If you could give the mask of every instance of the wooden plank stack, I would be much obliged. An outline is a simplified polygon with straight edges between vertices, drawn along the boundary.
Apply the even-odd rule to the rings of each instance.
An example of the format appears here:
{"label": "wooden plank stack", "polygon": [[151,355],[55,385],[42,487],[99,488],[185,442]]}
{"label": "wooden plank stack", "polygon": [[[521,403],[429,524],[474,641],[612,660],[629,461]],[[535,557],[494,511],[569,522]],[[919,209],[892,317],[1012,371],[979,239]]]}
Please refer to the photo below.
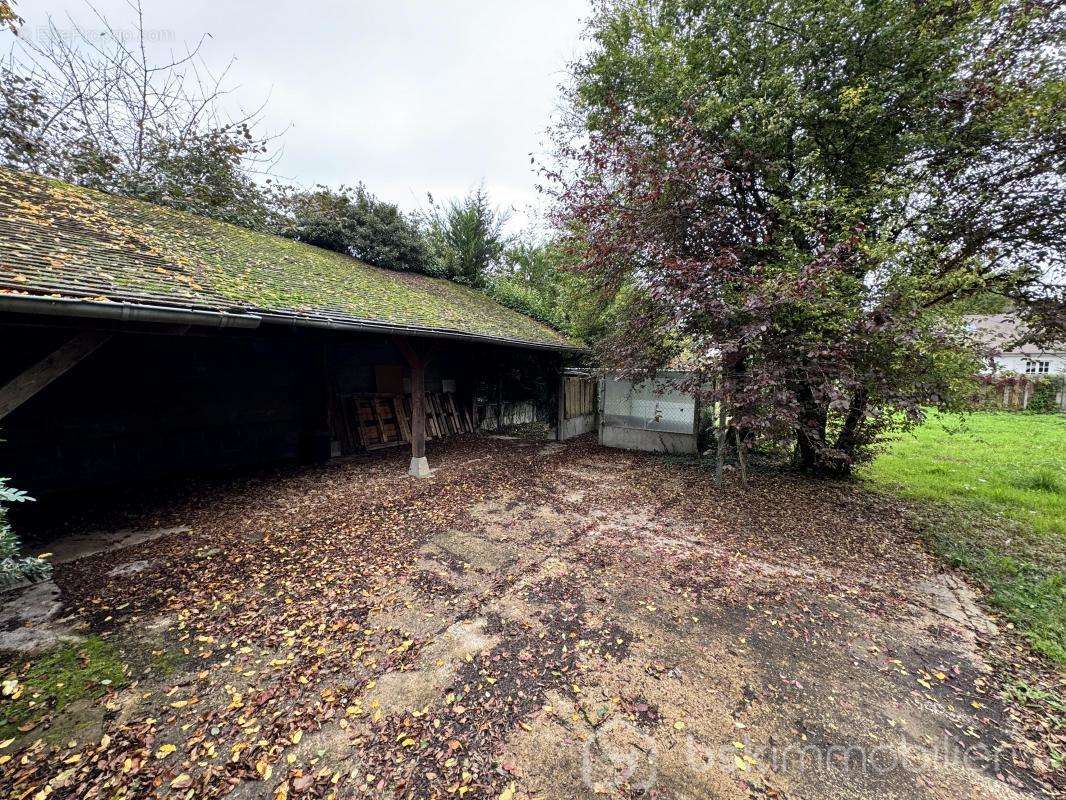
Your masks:
{"label": "wooden plank stack", "polygon": [[[331,406],[331,426],[341,445],[342,452],[347,454],[363,450],[371,450],[411,443],[411,399],[409,395],[355,394],[334,397]],[[426,440],[474,432],[474,423],[469,409],[456,402],[454,393],[438,393],[426,392]]]}

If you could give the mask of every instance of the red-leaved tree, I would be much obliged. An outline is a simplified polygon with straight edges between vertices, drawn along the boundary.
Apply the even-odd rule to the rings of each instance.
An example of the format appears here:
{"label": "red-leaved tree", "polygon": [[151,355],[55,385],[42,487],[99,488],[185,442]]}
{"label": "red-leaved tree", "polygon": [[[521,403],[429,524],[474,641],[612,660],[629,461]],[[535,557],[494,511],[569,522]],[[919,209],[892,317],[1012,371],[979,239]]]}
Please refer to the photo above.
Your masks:
{"label": "red-leaved tree", "polygon": [[1046,338],[1061,335],[1062,293],[1053,280],[1062,263],[1066,216],[1062,114],[1061,10],[1049,3],[960,4],[941,0],[919,5],[900,0],[877,5],[809,0],[602,3],[591,23],[592,52],[576,66],[569,121],[560,128],[559,166],[549,171],[556,200],[556,221],[582,255],[578,269],[617,305],[614,329],[599,345],[603,365],[632,376],[651,375],[680,358],[693,367],[688,386],[726,409],[727,427],[743,433],[744,441],[792,442],[797,463],[813,473],[846,475],[887,430],[916,423],[928,405],[950,407],[963,399],[961,384],[978,369],[980,356],[959,324],[959,302],[992,292],[1035,315],[1030,330]]}

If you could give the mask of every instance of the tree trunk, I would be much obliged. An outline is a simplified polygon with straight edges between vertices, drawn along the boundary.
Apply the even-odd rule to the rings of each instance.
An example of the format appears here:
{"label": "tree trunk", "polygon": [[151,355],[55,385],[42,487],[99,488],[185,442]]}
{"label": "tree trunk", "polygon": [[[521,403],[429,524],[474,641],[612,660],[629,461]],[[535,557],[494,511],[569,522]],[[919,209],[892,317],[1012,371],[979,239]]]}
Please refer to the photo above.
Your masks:
{"label": "tree trunk", "polygon": [[[795,464],[802,471],[815,477],[846,478],[852,474],[852,461],[856,444],[855,435],[865,413],[865,398],[858,404],[853,402],[841,434],[850,448],[850,452],[831,445],[827,441],[828,405],[817,400],[809,384],[803,384],[795,391],[801,407],[801,411],[796,432]],[[842,440],[838,436],[838,445]]]}
{"label": "tree trunk", "polygon": [[854,461],[855,456],[858,445],[858,436],[859,428],[865,416],[868,404],[868,394],[864,388],[859,388],[855,393],[849,406],[849,410],[837,439],[836,449],[845,455],[850,461]]}
{"label": "tree trunk", "polygon": [[724,397],[719,400],[719,408],[717,432],[717,443],[715,473],[715,480],[718,487],[723,487],[723,477],[725,453],[728,442],[727,416],[726,401]]}
{"label": "tree trunk", "polygon": [[736,443],[739,468],[742,486],[746,488],[748,484],[748,477],[746,455],[745,447],[740,429],[734,428],[735,439]]}
{"label": "tree trunk", "polygon": [[812,473],[817,471],[821,451],[825,448],[825,431],[827,419],[827,409],[815,399],[813,391],[809,384],[803,383],[793,389],[801,408],[796,433],[796,447],[794,453],[795,466],[805,472]]}

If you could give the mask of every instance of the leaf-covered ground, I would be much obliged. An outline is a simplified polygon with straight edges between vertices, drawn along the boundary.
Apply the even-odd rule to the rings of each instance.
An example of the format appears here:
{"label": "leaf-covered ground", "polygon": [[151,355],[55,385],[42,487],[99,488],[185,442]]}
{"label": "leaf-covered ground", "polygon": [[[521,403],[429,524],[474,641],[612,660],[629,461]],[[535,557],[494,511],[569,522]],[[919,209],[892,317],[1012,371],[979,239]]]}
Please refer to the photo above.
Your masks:
{"label": "leaf-covered ground", "polygon": [[[899,509],[850,485],[814,483],[786,475],[757,475],[751,488],[717,491],[699,464],[603,449],[584,441],[561,445],[483,437],[441,445],[429,453],[439,470],[427,481],[406,478],[404,453],[163,490],[71,521],[72,529],[188,527],[187,531],[59,565],[55,577],[66,603],[125,665],[124,674],[58,710],[32,682],[34,659],[11,658],[4,670],[6,703],[36,702],[38,713],[0,743],[0,798],[580,798],[1010,798],[1053,794],[1061,784],[1062,722],[1056,675],[983,612],[971,589],[924,550]],[[1033,694],[1010,693],[1022,680]]]}

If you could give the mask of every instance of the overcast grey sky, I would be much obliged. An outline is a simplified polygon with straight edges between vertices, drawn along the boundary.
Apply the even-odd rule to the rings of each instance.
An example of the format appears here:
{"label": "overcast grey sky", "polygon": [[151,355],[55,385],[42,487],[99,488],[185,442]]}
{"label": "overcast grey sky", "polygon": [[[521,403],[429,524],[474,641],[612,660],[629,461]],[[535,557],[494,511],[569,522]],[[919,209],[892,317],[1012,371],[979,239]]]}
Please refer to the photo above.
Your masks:
{"label": "overcast grey sky", "polygon": [[[275,170],[280,176],[303,184],[363,182],[379,196],[409,209],[423,204],[427,190],[439,198],[462,194],[483,179],[496,203],[518,209],[512,228],[523,225],[525,206],[537,203],[530,153],[542,152],[566,64],[580,52],[582,20],[587,13],[587,0],[378,0],[275,2],[269,0],[144,0],[145,27],[155,33],[161,57],[208,32],[203,55],[209,65],[219,67],[235,56],[231,83],[239,87],[236,97],[248,108],[267,100],[265,127],[283,131],[283,155]],[[49,13],[62,25],[67,13],[90,29],[99,27],[83,0],[27,0],[16,5],[25,22],[23,36],[34,36]],[[92,0],[116,27],[129,27],[132,16],[126,0]]]}

